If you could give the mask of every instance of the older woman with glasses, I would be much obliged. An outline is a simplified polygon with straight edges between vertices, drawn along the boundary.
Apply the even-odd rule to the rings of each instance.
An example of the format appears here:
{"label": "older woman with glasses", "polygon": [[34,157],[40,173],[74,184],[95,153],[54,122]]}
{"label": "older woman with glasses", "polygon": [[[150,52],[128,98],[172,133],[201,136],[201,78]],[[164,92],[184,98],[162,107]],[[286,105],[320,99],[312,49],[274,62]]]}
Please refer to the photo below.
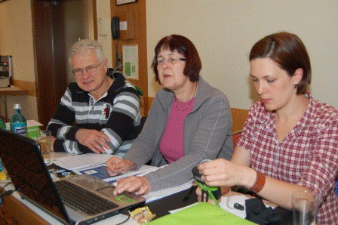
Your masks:
{"label": "older woman with glasses", "polygon": [[157,93],[142,131],[126,155],[125,159],[114,157],[107,161],[108,172],[112,175],[126,172],[144,165],[150,160],[153,166],[159,166],[168,165],[141,177],[131,177],[119,180],[114,194],[119,194],[125,191],[146,195],[150,190],[154,191],[179,185],[193,179],[192,168],[196,166],[204,159],[214,159],[218,157],[230,159],[233,152],[231,134],[231,116],[229,103],[224,93],[212,87],[200,77],[201,63],[198,53],[193,43],[185,37],[178,35],[171,35],[160,40],[155,48],[155,56],[152,66],[155,74],[155,78],[164,88]]}

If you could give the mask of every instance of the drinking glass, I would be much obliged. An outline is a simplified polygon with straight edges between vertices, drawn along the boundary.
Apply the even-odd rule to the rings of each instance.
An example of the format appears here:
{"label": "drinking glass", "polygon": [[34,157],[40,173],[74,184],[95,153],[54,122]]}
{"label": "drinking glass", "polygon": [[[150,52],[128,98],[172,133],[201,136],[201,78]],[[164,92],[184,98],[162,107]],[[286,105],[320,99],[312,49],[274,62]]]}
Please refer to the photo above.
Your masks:
{"label": "drinking glass", "polygon": [[316,201],[314,197],[310,191],[304,190],[302,191],[297,191],[292,194],[293,224],[294,225],[314,225],[316,222]]}
{"label": "drinking glass", "polygon": [[37,141],[40,146],[40,150],[46,164],[49,164],[51,161],[50,157],[51,151],[51,131],[47,130],[43,130],[39,133],[41,133],[41,135],[38,139]]}

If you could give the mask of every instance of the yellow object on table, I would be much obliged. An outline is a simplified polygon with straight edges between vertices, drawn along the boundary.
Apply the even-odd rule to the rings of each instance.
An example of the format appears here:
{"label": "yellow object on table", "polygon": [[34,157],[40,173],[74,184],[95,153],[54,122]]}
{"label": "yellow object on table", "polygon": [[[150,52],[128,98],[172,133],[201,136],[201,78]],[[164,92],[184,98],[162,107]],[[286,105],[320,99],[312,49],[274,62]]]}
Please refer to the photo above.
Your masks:
{"label": "yellow object on table", "polygon": [[6,180],[7,178],[6,173],[5,175],[4,171],[1,171],[0,174],[0,180]]}

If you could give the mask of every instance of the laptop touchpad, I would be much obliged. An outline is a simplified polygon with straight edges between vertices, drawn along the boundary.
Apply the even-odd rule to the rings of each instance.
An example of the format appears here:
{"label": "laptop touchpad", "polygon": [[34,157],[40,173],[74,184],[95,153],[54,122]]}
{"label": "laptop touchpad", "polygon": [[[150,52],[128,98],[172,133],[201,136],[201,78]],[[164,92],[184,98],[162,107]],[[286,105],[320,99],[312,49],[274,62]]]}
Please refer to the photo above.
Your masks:
{"label": "laptop touchpad", "polygon": [[110,197],[114,197],[113,190],[114,192],[115,187],[111,186],[109,186],[102,188],[97,190],[97,191]]}

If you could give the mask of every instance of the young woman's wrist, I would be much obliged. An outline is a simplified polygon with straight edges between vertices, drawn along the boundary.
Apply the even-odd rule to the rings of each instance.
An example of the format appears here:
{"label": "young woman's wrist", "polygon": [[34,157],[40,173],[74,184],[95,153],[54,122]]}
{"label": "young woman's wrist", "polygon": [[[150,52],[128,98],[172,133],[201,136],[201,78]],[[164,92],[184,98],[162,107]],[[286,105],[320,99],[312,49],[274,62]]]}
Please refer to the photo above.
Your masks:
{"label": "young woman's wrist", "polygon": [[243,186],[247,189],[250,190],[254,185],[256,181],[257,177],[257,172],[254,170],[248,167],[245,168],[249,171],[244,171],[243,174],[246,174],[244,180],[243,178],[244,183],[241,185]]}
{"label": "young woman's wrist", "polygon": [[256,171],[257,174],[255,183],[254,184],[250,189],[252,191],[256,193],[259,193],[263,188],[265,184],[265,176],[264,174],[259,172],[260,171]]}

